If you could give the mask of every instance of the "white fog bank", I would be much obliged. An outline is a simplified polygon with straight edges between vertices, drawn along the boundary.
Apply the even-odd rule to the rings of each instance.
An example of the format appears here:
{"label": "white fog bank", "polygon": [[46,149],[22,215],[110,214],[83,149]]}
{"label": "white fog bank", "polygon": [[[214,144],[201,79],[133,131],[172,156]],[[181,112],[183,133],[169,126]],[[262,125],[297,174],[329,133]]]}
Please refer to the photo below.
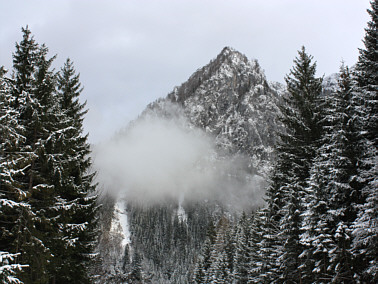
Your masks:
{"label": "white fog bank", "polygon": [[114,195],[145,202],[157,202],[172,198],[177,199],[183,195],[187,199],[212,199],[231,204],[239,203],[243,207],[252,205],[261,204],[262,187],[264,182],[261,177],[249,175],[244,165],[245,160],[240,157],[234,157],[220,158],[213,143],[214,139],[201,130],[190,126],[182,117],[170,118],[160,118],[155,115],[146,115],[135,122],[125,130],[119,133],[107,142],[96,146],[94,150],[94,162],[100,184],[105,191]]}

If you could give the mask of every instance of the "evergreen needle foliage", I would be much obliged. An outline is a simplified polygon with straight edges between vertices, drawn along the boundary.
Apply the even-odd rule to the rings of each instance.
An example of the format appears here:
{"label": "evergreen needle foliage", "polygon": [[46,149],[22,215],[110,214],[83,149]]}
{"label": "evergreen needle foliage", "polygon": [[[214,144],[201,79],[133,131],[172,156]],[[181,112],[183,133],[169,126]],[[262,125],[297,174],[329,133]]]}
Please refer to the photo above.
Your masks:
{"label": "evergreen needle foliage", "polygon": [[85,107],[78,99],[81,91],[79,77],[75,72],[72,62],[68,60],[60,72],[56,73],[51,67],[56,56],[48,58],[48,48],[35,42],[27,26],[22,29],[23,35],[22,41],[16,44],[16,50],[13,56],[13,72],[11,78],[5,77],[5,70],[1,69],[0,117],[1,121],[0,162],[1,169],[0,192],[0,248],[1,254],[0,279],[8,283],[91,283],[87,272],[95,242],[96,206],[95,186],[93,182],[94,173],[90,172],[91,162],[89,156],[90,152],[87,135],[83,135],[83,120],[86,112]]}

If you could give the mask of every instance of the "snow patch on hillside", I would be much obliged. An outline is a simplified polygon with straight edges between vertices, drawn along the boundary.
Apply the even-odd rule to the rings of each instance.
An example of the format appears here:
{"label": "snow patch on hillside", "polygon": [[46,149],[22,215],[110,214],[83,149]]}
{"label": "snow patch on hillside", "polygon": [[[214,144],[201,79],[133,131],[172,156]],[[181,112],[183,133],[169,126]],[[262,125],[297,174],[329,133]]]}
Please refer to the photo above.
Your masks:
{"label": "snow patch on hillside", "polygon": [[186,212],[185,211],[182,205],[182,204],[184,200],[184,195],[181,195],[179,199],[179,201],[177,213],[178,218],[180,221],[181,222],[186,222],[187,218]]}
{"label": "snow patch on hillside", "polygon": [[125,246],[131,242],[130,237],[130,233],[129,226],[125,201],[123,199],[119,199],[115,204],[113,217],[111,225],[110,234],[118,234],[121,236],[122,240],[121,244],[123,249]]}

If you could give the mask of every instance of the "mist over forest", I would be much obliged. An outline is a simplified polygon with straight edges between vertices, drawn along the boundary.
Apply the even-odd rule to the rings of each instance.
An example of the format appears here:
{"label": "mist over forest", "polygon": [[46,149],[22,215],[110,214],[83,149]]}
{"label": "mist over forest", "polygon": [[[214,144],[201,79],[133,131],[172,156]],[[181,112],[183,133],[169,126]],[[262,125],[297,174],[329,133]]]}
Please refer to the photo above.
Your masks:
{"label": "mist over forest", "polygon": [[195,201],[206,199],[216,200],[224,204],[230,203],[233,207],[241,209],[264,204],[262,200],[264,179],[258,176],[252,175],[248,169],[247,158],[240,154],[226,155],[217,149],[212,136],[201,129],[190,125],[189,121],[181,114],[178,106],[173,105],[168,108],[177,108],[171,113],[179,113],[173,117],[161,117],[155,114],[147,114],[139,118],[128,127],[118,133],[107,141],[95,146],[93,154],[94,158],[94,166],[98,174],[97,179],[104,190],[103,194],[109,194],[116,198],[120,196],[128,200],[133,200],[146,203],[159,203],[171,198],[177,200],[183,198]]}
{"label": "mist over forest", "polygon": [[339,70],[325,76],[317,76],[317,62],[304,46],[300,47],[283,83],[269,81],[259,62],[228,46],[164,97],[152,101],[140,115],[100,143],[91,144],[83,124],[89,108],[82,99],[83,86],[74,62],[68,57],[60,68],[54,68],[57,56],[51,56],[48,46],[37,42],[28,26],[22,27],[20,40],[15,45],[12,68],[0,67],[0,283],[251,283],[377,283],[378,187],[377,131],[378,125],[377,0],[372,0],[363,41],[356,64],[348,66],[341,61]]}

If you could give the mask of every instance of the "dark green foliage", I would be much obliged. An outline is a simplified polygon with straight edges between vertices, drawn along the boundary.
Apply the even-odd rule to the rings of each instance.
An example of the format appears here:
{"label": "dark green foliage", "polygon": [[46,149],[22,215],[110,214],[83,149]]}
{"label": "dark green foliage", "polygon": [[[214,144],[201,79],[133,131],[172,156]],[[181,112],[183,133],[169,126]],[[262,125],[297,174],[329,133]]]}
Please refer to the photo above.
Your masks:
{"label": "dark green foliage", "polygon": [[312,57],[307,54],[304,47],[298,52],[298,56],[294,61],[294,66],[286,78],[288,97],[284,99],[285,101],[281,108],[282,114],[282,121],[286,127],[286,132],[280,134],[281,141],[278,143],[277,152],[282,155],[278,157],[276,168],[281,168],[285,174],[280,184],[285,185],[285,183],[292,183],[293,176],[303,185],[308,176],[311,165],[311,159],[315,156],[316,146],[319,142],[321,135],[322,128],[320,126],[321,113],[320,112],[320,99],[322,78],[315,78],[316,68],[316,63],[312,63]]}
{"label": "dark green foliage", "polygon": [[[49,179],[51,179],[49,163],[53,158],[54,154],[46,143],[51,133],[55,131],[54,126],[53,112],[55,111],[55,101],[53,95],[55,84],[55,80],[53,72],[49,70],[54,58],[48,59],[46,57],[48,50],[45,46],[38,46],[30,35],[30,31],[25,29],[22,43],[16,45],[16,52],[14,56],[14,73],[15,83],[13,89],[16,103],[14,107],[20,114],[20,123],[25,129],[24,135],[25,139],[18,149],[23,152],[30,151],[34,156],[25,167],[25,173],[17,179],[27,196],[26,201],[30,206],[30,211],[24,209],[21,213],[23,221],[19,225],[18,231],[15,236],[15,252],[21,252],[21,263],[28,264],[28,268],[23,270],[21,280],[31,283],[38,283],[48,281],[49,277],[47,267],[52,256],[46,242],[54,232],[51,221],[54,214],[51,209],[54,204],[53,192],[54,188]],[[38,262],[33,258],[38,254]]]}
{"label": "dark green foliage", "polygon": [[212,219],[209,224],[206,239],[203,245],[201,253],[197,260],[192,281],[194,283],[230,283],[234,278],[233,269],[235,266],[235,240],[236,236],[232,225],[226,216],[221,216],[216,225],[216,227]]}
{"label": "dark green foliage", "polygon": [[365,34],[364,43],[365,47],[361,49],[358,61],[354,72],[355,82],[352,99],[356,109],[357,125],[360,131],[360,143],[363,151],[359,165],[358,179],[363,185],[361,192],[361,198],[356,205],[358,212],[358,216],[354,223],[354,230],[353,251],[356,255],[356,265],[360,280],[373,283],[378,281],[378,265],[377,261],[378,249],[378,193],[377,189],[378,185],[378,161],[377,155],[378,139],[378,35],[377,31],[378,21],[378,4],[377,0],[372,0],[369,12],[371,19],[368,23]]}
{"label": "dark green foliage", "polygon": [[269,232],[271,228],[268,227],[269,223],[266,217],[266,208],[257,210],[251,217],[250,232],[250,249],[249,247],[250,252],[249,275],[250,273],[249,279],[251,283],[267,283],[271,282],[271,280],[276,278],[275,273],[275,264],[269,260],[274,253],[278,255],[278,251],[273,247],[271,242],[270,244]]}
{"label": "dark green foliage", "polygon": [[87,276],[87,270],[95,243],[96,235],[94,230],[97,206],[95,196],[90,197],[94,192],[93,180],[94,174],[89,172],[91,164],[90,155],[90,147],[87,141],[87,136],[83,134],[83,117],[86,112],[84,108],[85,104],[81,104],[78,99],[82,88],[71,61],[67,59],[66,63],[57,75],[57,94],[60,113],[61,118],[58,123],[59,132],[50,139],[55,141],[53,146],[56,152],[60,153],[55,170],[51,175],[54,177],[53,182],[56,189],[56,208],[58,215],[54,220],[56,226],[60,228],[60,234],[53,242],[53,254],[57,256],[52,260],[52,266],[55,272],[54,279],[59,283],[76,281],[84,283],[88,281]]}
{"label": "dark green foliage", "polygon": [[325,111],[324,124],[324,134],[322,140],[322,145],[317,151],[317,156],[314,161],[309,181],[307,210],[304,215],[302,242],[305,246],[302,256],[305,260],[304,267],[308,277],[314,281],[336,281],[344,280],[353,281],[352,264],[352,257],[350,253],[351,235],[351,225],[356,216],[353,204],[358,198],[358,192],[360,192],[360,184],[356,181],[358,153],[357,133],[354,128],[353,117],[353,108],[351,104],[351,79],[348,67],[341,66],[338,91],[327,97]]}
{"label": "dark green foliage", "polygon": [[286,131],[280,134],[280,140],[277,147],[277,159],[271,179],[271,184],[267,191],[267,209],[266,213],[269,220],[265,230],[271,230],[264,234],[262,242],[270,247],[268,255],[266,251],[261,252],[270,263],[272,271],[268,272],[271,276],[275,275],[276,268],[275,263],[277,255],[269,255],[274,252],[274,247],[278,246],[282,247],[274,253],[279,253],[280,278],[284,281],[299,281],[301,276],[298,268],[300,264],[299,256],[302,249],[300,242],[301,213],[303,212],[303,202],[306,195],[305,188],[311,166],[321,134],[321,127],[320,122],[321,116],[320,109],[321,79],[315,77],[316,64],[312,62],[312,57],[307,55],[303,46],[294,62],[294,66],[286,80],[288,93],[281,108],[282,116],[282,121],[286,127]]}
{"label": "dark green foliage", "polygon": [[[338,92],[325,95],[324,100],[320,100],[321,80],[315,78],[315,65],[311,63],[311,58],[302,50],[287,81],[289,96],[282,107],[283,121],[286,126],[286,132],[281,134],[281,140],[277,148],[277,161],[271,179],[271,184],[267,192],[267,207],[262,210],[257,221],[262,220],[263,229],[256,222],[252,231],[261,252],[251,271],[256,271],[255,282],[314,283],[352,283],[358,281],[375,282],[377,278],[377,194],[377,76],[378,72],[377,55],[377,1],[371,1],[372,8],[369,12],[372,18],[368,25],[364,42],[366,49],[360,51],[360,55],[353,78],[347,68],[341,68]],[[274,247],[279,253],[279,266],[274,266]],[[270,275],[275,278],[268,278],[265,268],[266,263],[270,264]]]}
{"label": "dark green foliage", "polygon": [[0,105],[1,121],[1,177],[0,184],[1,200],[0,213],[1,245],[0,250],[7,250],[16,257],[17,262],[24,265],[23,269],[17,276],[26,283],[89,283],[87,269],[95,239],[94,231],[96,208],[96,196],[89,197],[96,187],[92,183],[94,174],[89,172],[91,164],[89,157],[90,151],[86,136],[82,135],[82,125],[85,105],[79,103],[78,99],[81,89],[78,76],[74,74],[73,64],[68,61],[62,70],[63,76],[58,75],[50,68],[56,56],[48,59],[48,48],[44,45],[38,45],[31,35],[31,31],[27,28],[23,30],[23,40],[16,44],[16,51],[13,55],[13,79],[3,79],[4,72],[1,68],[1,88]]}
{"label": "dark green foliage", "polygon": [[131,272],[129,278],[132,281],[129,283],[142,283],[142,279],[143,279],[142,275],[141,260],[140,256],[138,252],[135,252],[133,258],[131,266]]}
{"label": "dark green foliage", "polygon": [[251,251],[251,227],[250,229],[251,223],[244,211],[238,224],[236,231],[236,247],[234,265],[234,276],[238,284],[239,283],[248,283],[250,271]]}
{"label": "dark green foliage", "polygon": [[14,73],[13,75],[14,79],[13,94],[16,99],[15,102],[16,108],[25,101],[19,101],[19,98],[23,98],[27,94],[32,92],[34,85],[33,83],[34,79],[33,77],[35,72],[37,59],[38,55],[38,45],[35,41],[31,34],[31,33],[27,26],[26,29],[22,28],[23,35],[23,39],[20,43],[16,43],[16,51],[13,55],[13,67]]}
{"label": "dark green foliage", "polygon": [[18,231],[22,222],[22,212],[28,212],[24,214],[30,215],[30,206],[25,202],[26,192],[17,181],[17,177],[24,175],[24,167],[30,160],[30,153],[19,151],[21,144],[25,141],[24,132],[24,128],[19,123],[19,113],[11,106],[16,102],[11,94],[12,88],[12,81],[5,77],[6,72],[3,67],[0,67],[0,254],[1,252],[0,261],[0,282],[5,283],[13,283],[8,277],[13,277],[17,279],[16,274],[20,271],[22,267],[18,258],[20,254],[14,253],[8,253],[15,250],[11,248],[15,241],[14,236]]}
{"label": "dark green foliage", "polygon": [[[173,283],[184,283],[189,281],[193,277],[194,263],[195,257],[201,248],[206,237],[206,228],[210,226],[215,233],[215,227],[210,225],[212,207],[197,204],[185,203],[182,204],[185,212],[185,219],[177,214],[178,206],[177,202],[172,200],[159,205],[154,205],[150,204],[144,205],[132,203],[127,205],[129,214],[132,248],[139,253],[141,260],[143,277],[152,281],[164,280]],[[209,233],[209,238],[214,239],[214,235]]]}

